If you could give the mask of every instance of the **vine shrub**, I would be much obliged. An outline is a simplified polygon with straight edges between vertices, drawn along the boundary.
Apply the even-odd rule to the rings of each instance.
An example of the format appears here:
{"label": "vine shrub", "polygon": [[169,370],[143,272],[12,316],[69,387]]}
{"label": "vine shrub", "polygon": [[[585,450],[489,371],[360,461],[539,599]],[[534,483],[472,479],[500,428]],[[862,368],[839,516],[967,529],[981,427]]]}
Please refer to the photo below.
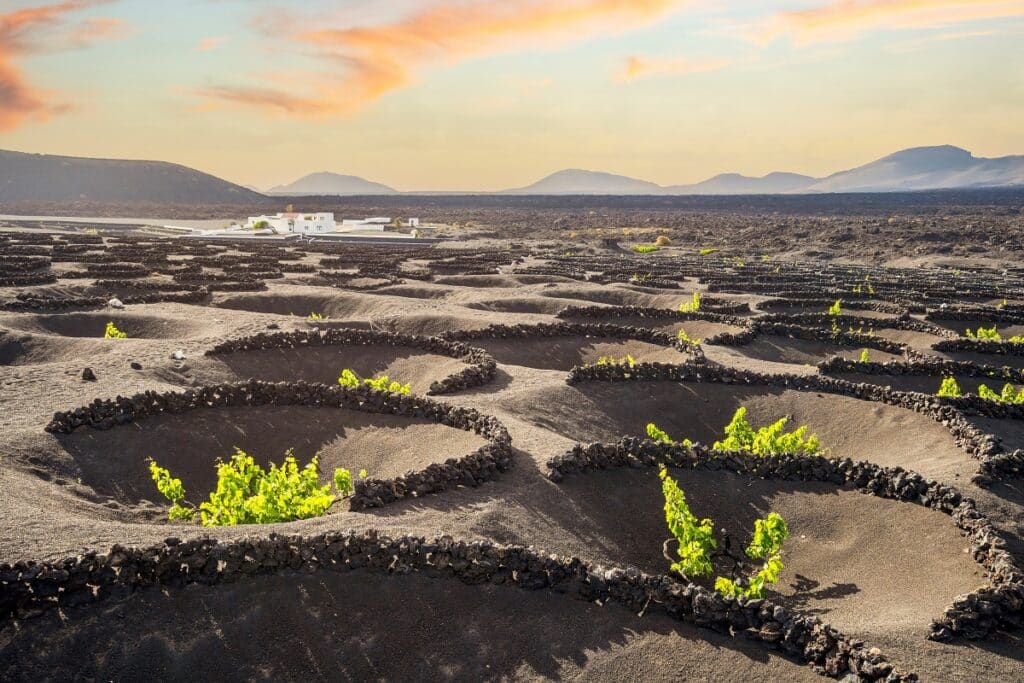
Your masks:
{"label": "vine shrub", "polygon": [[697,346],[701,344],[703,340],[690,338],[684,329],[680,329],[677,334],[677,338],[684,343],[693,346]]}
{"label": "vine shrub", "polygon": [[618,359],[612,356],[602,356],[598,358],[596,365],[601,366],[627,366],[631,368],[636,365],[636,360],[632,355],[628,354],[625,356]]}
{"label": "vine shrub", "polygon": [[865,363],[870,361],[870,355],[869,350],[866,348],[860,352],[860,356],[859,358],[860,362]]}
{"label": "vine shrub", "polygon": [[660,247],[655,245],[632,245],[630,248],[637,253],[644,254],[651,253],[659,251]]}
{"label": "vine shrub", "polygon": [[659,471],[665,503],[664,510],[669,531],[678,542],[677,554],[679,559],[671,564],[671,570],[679,573],[688,578],[712,573],[713,569],[711,559],[712,553],[717,547],[712,523],[710,519],[698,520],[691,512],[686,502],[685,496],[675,480],[668,476],[667,469],[663,466]]}
{"label": "vine shrub", "polygon": [[947,377],[942,379],[937,395],[937,396],[954,398],[962,396],[962,392],[957,380],[953,377]]}
{"label": "vine shrub", "polygon": [[386,375],[382,375],[375,378],[365,378],[361,379],[352,371],[346,368],[342,372],[338,379],[338,384],[345,387],[356,388],[361,384],[365,384],[379,391],[384,391],[401,394],[409,394],[411,391],[411,384],[402,384],[397,381],[393,381]]}
{"label": "vine shrub", "polygon": [[[354,488],[351,473],[345,468],[336,469],[332,478],[335,491],[331,492],[331,484],[320,485],[317,455],[301,469],[291,451],[287,451],[284,462],[279,466],[272,463],[266,471],[250,456],[237,447],[229,462],[217,462],[218,485],[208,499],[197,506],[186,501],[184,488],[180,479],[172,477],[169,471],[150,459],[149,469],[158,491],[173,503],[168,514],[170,520],[194,520],[197,512],[202,525],[207,527],[284,522],[320,516],[337,500],[351,495]],[[365,470],[359,474],[365,476]]]}
{"label": "vine shrub", "polygon": [[327,317],[320,314],[315,312],[311,312],[308,317],[309,317],[309,319],[314,321],[319,320],[323,320]]}
{"label": "vine shrub", "polygon": [[701,306],[701,297],[699,292],[694,292],[690,302],[681,304],[677,309],[681,312],[696,312],[700,310]]}
{"label": "vine shrub", "polygon": [[[789,433],[783,431],[788,420],[785,416],[769,426],[756,429],[745,419],[746,407],[738,408],[729,424],[725,428],[725,440],[714,442],[713,449],[727,451],[744,451],[759,455],[765,455],[777,453],[796,453],[815,454],[821,451],[820,441],[816,435],[805,437],[808,427],[804,425]],[[691,447],[693,443],[689,438],[676,442],[654,423],[649,423],[646,428],[647,436],[654,441]]]}
{"label": "vine shrub", "polygon": [[127,338],[127,334],[119,330],[113,322],[107,322],[103,339],[122,339]]}
{"label": "vine shrub", "polygon": [[1024,386],[1017,390],[1011,383],[1006,383],[999,394],[982,383],[978,389],[978,394],[980,398],[987,400],[1005,403],[1021,404],[1024,403]]}
{"label": "vine shrub", "polygon": [[[662,466],[659,471],[665,503],[664,510],[668,529],[677,542],[677,559],[671,563],[670,570],[688,578],[709,575],[714,572],[713,561],[717,554],[718,545],[714,535],[713,522],[709,519],[698,519],[689,508],[683,492],[676,481],[669,476],[666,468]],[[773,512],[763,519],[756,520],[753,539],[744,552],[749,559],[762,561],[761,567],[748,577],[738,576],[747,569],[742,559],[730,556],[734,561],[734,573],[732,577],[718,576],[714,583],[715,590],[727,597],[745,596],[750,599],[763,598],[767,585],[778,581],[783,566],[781,558],[782,546],[789,534],[788,528],[782,516]]]}
{"label": "vine shrub", "polygon": [[759,455],[778,453],[794,453],[817,454],[821,449],[820,442],[816,434],[805,437],[808,428],[806,424],[790,432],[783,432],[789,419],[784,417],[769,425],[755,429],[746,419],[746,407],[740,407],[736,411],[731,421],[725,428],[726,438],[713,444],[714,450],[737,451],[746,451]]}
{"label": "vine shrub", "polygon": [[1013,343],[1024,343],[1024,336],[1016,335],[1005,339],[998,331],[994,325],[990,328],[979,327],[975,333],[966,328],[965,333],[968,338],[981,341],[993,341],[998,342],[1007,341]]}

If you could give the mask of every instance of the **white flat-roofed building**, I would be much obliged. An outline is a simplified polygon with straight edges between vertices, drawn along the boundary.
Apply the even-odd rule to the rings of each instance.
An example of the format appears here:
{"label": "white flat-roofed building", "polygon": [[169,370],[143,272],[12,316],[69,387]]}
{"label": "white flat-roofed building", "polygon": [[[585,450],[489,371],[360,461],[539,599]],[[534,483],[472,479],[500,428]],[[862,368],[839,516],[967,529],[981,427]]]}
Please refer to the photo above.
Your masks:
{"label": "white flat-roofed building", "polygon": [[320,234],[336,232],[336,225],[333,213],[301,213],[290,212],[267,215],[249,217],[244,227],[253,230],[264,228],[270,229],[279,234],[291,233],[302,234]]}

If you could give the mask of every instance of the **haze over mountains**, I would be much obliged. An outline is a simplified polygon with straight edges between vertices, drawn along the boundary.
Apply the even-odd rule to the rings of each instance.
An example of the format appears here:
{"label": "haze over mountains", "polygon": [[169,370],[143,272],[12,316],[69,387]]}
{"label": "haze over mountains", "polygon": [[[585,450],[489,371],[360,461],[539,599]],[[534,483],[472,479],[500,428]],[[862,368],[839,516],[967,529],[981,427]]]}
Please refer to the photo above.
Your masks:
{"label": "haze over mountains", "polygon": [[[0,151],[0,202],[83,202],[193,204],[243,204],[267,203],[280,196],[364,196],[400,194],[394,188],[354,176],[325,172],[314,173],[262,193],[180,165],[157,161],[95,159]],[[882,192],[1003,187],[1024,187],[1024,155],[988,159],[976,157],[967,151],[950,145],[903,150],[867,164],[820,178],[778,171],[759,178],[730,173],[718,175],[696,184],[663,186],[647,181],[603,172],[569,169],[556,172],[530,185],[495,193],[467,193],[474,194],[556,195],[716,195]]]}
{"label": "haze over mountains", "polygon": [[351,195],[379,195],[396,194],[397,190],[382,184],[369,181],[359,177],[328,172],[316,172],[285,185],[278,185],[267,190],[265,194],[273,196],[328,196]]}

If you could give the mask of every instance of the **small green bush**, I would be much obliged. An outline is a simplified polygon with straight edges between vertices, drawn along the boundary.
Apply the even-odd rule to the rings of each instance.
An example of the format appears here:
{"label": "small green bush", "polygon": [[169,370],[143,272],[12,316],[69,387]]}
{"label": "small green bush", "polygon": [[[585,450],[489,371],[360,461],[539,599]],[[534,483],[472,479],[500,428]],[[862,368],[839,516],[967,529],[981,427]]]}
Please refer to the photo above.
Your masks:
{"label": "small green bush", "polygon": [[940,397],[951,397],[953,398],[962,396],[962,392],[957,380],[953,377],[947,377],[942,379],[937,395]]}
{"label": "small green bush", "polygon": [[700,310],[701,306],[701,297],[699,292],[694,292],[690,302],[680,304],[678,308],[679,312],[696,312]]}
{"label": "small green bush", "polygon": [[860,362],[867,363],[865,362],[870,362],[870,355],[869,350],[866,348],[860,352],[860,356],[859,358]]}
{"label": "small green bush", "polygon": [[718,252],[720,250],[717,248],[703,248],[699,250],[699,256],[707,256]]}
{"label": "small green bush", "polygon": [[311,312],[309,315],[309,319],[312,320],[322,320],[326,318],[326,316],[324,316],[315,312]]}
{"label": "small green bush", "polygon": [[842,314],[841,305],[841,300],[837,300],[827,309],[827,313],[831,316],[838,316]]}
{"label": "small green bush", "polygon": [[338,384],[345,387],[356,388],[361,384],[365,384],[379,391],[387,391],[392,393],[407,394],[411,393],[411,385],[407,384],[403,385],[399,382],[390,380],[389,376],[383,375],[373,378],[367,378],[361,379],[352,371],[346,368],[342,372],[338,379]]}
{"label": "small green bush", "polygon": [[820,442],[815,434],[805,438],[808,428],[805,424],[789,433],[783,432],[788,419],[784,417],[772,424],[755,430],[745,418],[746,408],[741,406],[736,411],[731,421],[725,428],[726,438],[713,444],[714,450],[737,451],[745,451],[760,455],[766,455],[776,453],[796,453],[815,454],[820,451]]}
{"label": "small green bush", "polygon": [[[709,575],[714,572],[713,562],[718,545],[714,535],[713,522],[709,519],[698,519],[692,512],[678,483],[669,476],[663,465],[658,473],[662,483],[665,517],[669,531],[677,542],[677,560],[672,562],[669,569],[688,578]],[[767,585],[778,581],[783,565],[781,558],[782,546],[789,535],[788,527],[781,515],[771,512],[766,518],[756,520],[753,539],[744,552],[749,559],[762,561],[761,567],[749,577],[717,577],[714,584],[715,590],[727,597],[745,596],[750,599],[763,598]],[[733,557],[736,572],[744,571],[745,565],[739,558]]]}
{"label": "small green bush", "polygon": [[[765,455],[777,453],[795,453],[816,454],[821,451],[820,441],[816,435],[805,437],[808,427],[804,425],[789,433],[783,431],[788,419],[782,418],[768,426],[754,429],[745,418],[746,407],[739,407],[731,420],[724,430],[726,439],[714,442],[713,449],[728,451],[744,451],[759,455]],[[649,423],[646,428],[648,436],[653,440],[668,443],[679,443],[688,447],[693,445],[691,440],[685,439],[679,442],[674,441],[662,430],[653,423]]]}
{"label": "small green bush", "polygon": [[314,456],[308,464],[300,469],[291,450],[287,451],[284,462],[279,466],[272,464],[266,471],[250,456],[237,447],[229,462],[217,462],[218,487],[198,507],[186,501],[183,483],[150,458],[149,465],[151,476],[159,492],[173,503],[168,515],[170,520],[194,520],[197,511],[202,525],[207,527],[273,523],[304,519],[323,515],[336,500],[349,496],[354,490],[351,474],[344,468],[336,469],[332,478],[336,492],[332,493],[330,484],[319,484],[318,456]]}
{"label": "small green bush", "polygon": [[684,329],[680,329],[677,334],[677,338],[681,341],[689,345],[693,346],[697,346],[701,344],[703,340],[690,338]]}
{"label": "small green bush", "polygon": [[612,356],[602,356],[598,358],[596,365],[601,366],[626,366],[631,368],[636,365],[636,361],[634,357],[629,354],[618,359]]}
{"label": "small green bush", "polygon": [[127,338],[127,334],[119,330],[113,322],[107,322],[103,339],[122,339]]}
{"label": "small green bush", "polygon": [[1003,403],[1020,404],[1024,403],[1024,387],[1017,389],[1012,384],[1006,383],[999,394],[982,383],[978,389],[978,394],[980,398]]}
{"label": "small green bush", "polygon": [[987,328],[979,327],[975,333],[968,329],[964,331],[968,338],[983,341],[992,341],[999,342],[1006,341],[1012,343],[1024,343],[1024,336],[1017,335],[1005,338],[998,332],[997,328],[994,324],[991,328]]}
{"label": "small green bush", "polygon": [[653,245],[630,245],[632,250],[637,253],[644,254],[651,253],[659,251],[660,247]]}

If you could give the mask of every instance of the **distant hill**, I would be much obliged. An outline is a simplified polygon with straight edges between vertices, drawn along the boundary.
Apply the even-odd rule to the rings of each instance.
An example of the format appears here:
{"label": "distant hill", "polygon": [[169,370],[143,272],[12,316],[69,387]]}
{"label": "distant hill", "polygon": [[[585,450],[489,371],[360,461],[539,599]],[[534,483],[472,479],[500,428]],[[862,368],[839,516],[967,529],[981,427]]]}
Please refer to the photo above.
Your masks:
{"label": "distant hill", "polygon": [[334,196],[357,195],[379,195],[396,194],[397,190],[382,184],[369,181],[359,177],[326,172],[319,172],[307,175],[289,184],[276,186],[266,191],[267,195],[294,196]]}
{"label": "distant hill", "polygon": [[956,147],[948,145],[907,149],[859,167],[831,175],[807,187],[804,191],[813,192],[878,192],[979,187],[1004,187],[1024,185],[1024,156],[1009,156],[991,159],[974,157],[969,151]]}
{"label": "distant hill", "polygon": [[824,178],[815,178],[795,173],[775,172],[762,177],[751,177],[733,173],[724,173],[695,184],[662,186],[647,181],[606,173],[571,169],[557,172],[531,185],[513,190],[505,190],[503,194],[532,194],[549,195],[572,194],[642,195],[729,195],[815,193],[883,192],[947,189],[991,188],[1024,186],[1024,156],[1011,156],[989,159],[975,157],[966,150],[948,145],[907,149],[854,169],[839,172]]}
{"label": "distant hill", "polygon": [[627,195],[662,194],[664,189],[655,183],[613,174],[576,169],[566,169],[552,174],[529,186],[504,191],[503,194],[547,194],[552,195],[565,194],[584,195],[588,194],[607,195]]}
{"label": "distant hill", "polygon": [[663,191],[670,194],[730,195],[735,194],[776,194],[802,191],[818,180],[812,177],[793,173],[775,172],[762,177],[753,177],[732,173],[721,174],[696,184],[668,186]]}
{"label": "distant hill", "polygon": [[0,202],[55,202],[60,203],[81,201],[135,203],[189,204],[197,203],[214,204],[265,202],[267,197],[243,187],[181,165],[157,161],[116,160],[33,154],[0,150]]}

